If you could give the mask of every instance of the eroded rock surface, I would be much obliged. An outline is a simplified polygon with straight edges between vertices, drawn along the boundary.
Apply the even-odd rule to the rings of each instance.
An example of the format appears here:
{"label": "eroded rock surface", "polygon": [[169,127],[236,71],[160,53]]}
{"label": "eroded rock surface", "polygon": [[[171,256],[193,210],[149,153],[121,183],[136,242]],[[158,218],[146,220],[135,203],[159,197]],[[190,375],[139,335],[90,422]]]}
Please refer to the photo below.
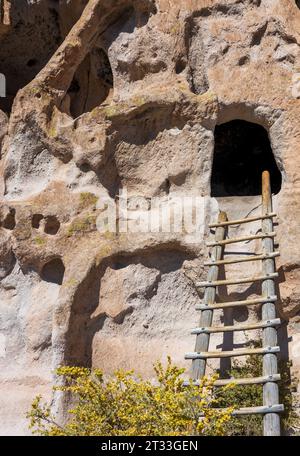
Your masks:
{"label": "eroded rock surface", "polygon": [[[190,367],[183,360],[185,352],[193,350],[194,338],[189,334],[199,318],[194,308],[199,299],[191,281],[206,278],[207,269],[203,264],[208,254],[205,242],[210,235],[208,224],[216,219],[219,210],[226,210],[230,218],[240,218],[261,213],[260,196],[211,197],[210,184],[214,151],[214,130],[217,125],[237,119],[261,125],[268,133],[273,154],[282,177],[281,189],[274,199],[274,208],[278,214],[277,237],[281,256],[276,262],[280,272],[278,312],[287,322],[290,337],[289,353],[295,375],[300,375],[299,337],[300,227],[299,91],[300,69],[299,39],[300,11],[296,1],[288,0],[90,0],[21,2],[3,0],[0,33],[0,71],[7,76],[8,97],[0,100],[0,196],[0,367],[0,433],[5,434],[29,433],[24,415],[36,393],[48,394],[54,381],[53,370],[63,362],[101,367],[108,374],[117,367],[133,368],[151,378],[153,361],[171,355],[176,363]],[[125,187],[132,206],[147,214],[149,198],[160,197],[164,203],[175,197],[200,196],[204,204],[200,223],[202,235],[195,239],[185,232],[100,233],[97,227],[97,219],[107,202],[113,202]],[[220,299],[245,299],[260,292],[259,288],[245,286],[220,290]],[[213,338],[212,347],[242,347],[260,334],[241,334],[233,340]],[[260,310],[243,310],[230,314],[216,314],[215,319],[230,322],[258,319]],[[258,264],[228,267],[226,274],[238,277],[258,272]],[[257,234],[259,222],[247,227],[241,225],[232,229],[231,235]],[[251,244],[251,251],[260,252],[258,241]],[[241,244],[240,251],[249,251],[249,244]],[[287,348],[287,336],[281,343]]]}

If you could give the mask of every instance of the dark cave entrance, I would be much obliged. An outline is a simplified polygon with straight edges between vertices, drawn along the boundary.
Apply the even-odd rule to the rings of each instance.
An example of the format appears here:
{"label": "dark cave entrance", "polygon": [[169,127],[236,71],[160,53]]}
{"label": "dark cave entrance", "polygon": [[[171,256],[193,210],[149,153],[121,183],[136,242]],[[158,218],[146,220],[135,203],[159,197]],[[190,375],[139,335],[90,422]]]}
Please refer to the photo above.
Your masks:
{"label": "dark cave entrance", "polygon": [[64,275],[65,271],[65,267],[61,259],[59,258],[55,258],[44,265],[42,271],[41,276],[44,281],[61,285],[63,282]]}
{"label": "dark cave entrance", "polygon": [[215,130],[215,144],[211,180],[211,196],[216,197],[239,196],[253,196],[261,194],[261,175],[264,170],[269,170],[271,177],[272,193],[276,194],[280,191],[281,187],[282,178],[274,157],[267,131],[261,126],[257,124],[241,120],[234,120],[217,126]]}
{"label": "dark cave entrance", "polygon": [[0,20],[0,73],[4,75],[6,80],[6,92],[4,97],[0,97],[0,109],[9,115],[11,111],[14,100],[18,91],[30,83],[45,66],[62,42],[63,38],[60,27],[59,12],[59,7],[58,2],[33,2],[4,0],[5,2],[0,1],[0,16],[2,12]]}
{"label": "dark cave entrance", "polygon": [[106,101],[108,103],[113,93],[113,73],[108,56],[104,50],[99,48],[95,48],[86,57],[77,70],[67,94],[68,94],[68,101],[69,105],[67,109],[74,119],[85,113],[89,112]]}

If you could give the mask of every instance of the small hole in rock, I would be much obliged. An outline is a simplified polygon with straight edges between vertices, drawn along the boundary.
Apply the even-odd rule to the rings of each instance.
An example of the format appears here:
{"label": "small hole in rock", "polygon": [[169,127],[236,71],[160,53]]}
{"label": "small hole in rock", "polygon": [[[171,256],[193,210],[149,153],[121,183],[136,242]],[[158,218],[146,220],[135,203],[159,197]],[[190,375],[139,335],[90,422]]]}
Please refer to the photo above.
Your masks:
{"label": "small hole in rock", "polygon": [[16,225],[15,216],[15,209],[10,209],[10,211],[6,216],[4,219],[3,224],[3,226],[5,229],[12,230],[14,229]]}
{"label": "small hole in rock", "polygon": [[27,66],[30,67],[32,67],[36,65],[38,62],[36,59],[31,59],[27,62]]}
{"label": "small hole in rock", "polygon": [[60,258],[57,258],[52,260],[45,264],[42,270],[42,274],[41,275],[42,279],[48,282],[57,284],[61,285],[63,281],[65,270],[64,264]]}
{"label": "small hole in rock", "polygon": [[170,193],[171,183],[169,179],[166,179],[165,182],[165,190],[166,194],[169,194]]}
{"label": "small hole in rock", "polygon": [[182,60],[179,60],[176,64],[175,68],[176,74],[179,74],[185,70],[186,66],[186,62]]}
{"label": "small hole in rock", "polygon": [[125,263],[116,262],[116,263],[112,265],[112,269],[118,270],[123,269],[127,267],[127,264]]}
{"label": "small hole in rock", "polygon": [[46,234],[53,235],[57,234],[57,231],[58,233],[60,227],[60,223],[57,218],[56,216],[47,216],[45,220],[45,225],[44,230]]}
{"label": "small hole in rock", "polygon": [[249,58],[248,56],[244,56],[240,58],[238,62],[238,65],[241,66],[245,65],[245,64],[249,63]]}
{"label": "small hole in rock", "polygon": [[92,170],[91,169],[91,168],[89,164],[87,163],[83,163],[78,166],[81,171],[85,173],[86,173]]}
{"label": "small hole in rock", "polygon": [[32,227],[36,229],[39,229],[40,228],[40,224],[43,218],[44,218],[42,214],[34,214],[32,217]]}

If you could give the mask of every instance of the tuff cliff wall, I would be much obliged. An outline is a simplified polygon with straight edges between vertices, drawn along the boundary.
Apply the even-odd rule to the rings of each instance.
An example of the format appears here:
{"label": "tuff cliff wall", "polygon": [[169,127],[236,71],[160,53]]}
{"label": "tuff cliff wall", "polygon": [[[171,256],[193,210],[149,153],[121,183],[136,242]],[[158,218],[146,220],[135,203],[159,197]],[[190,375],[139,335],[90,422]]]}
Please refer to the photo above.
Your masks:
{"label": "tuff cliff wall", "polygon": [[[152,362],[169,354],[177,364],[190,365],[183,362],[184,352],[193,350],[194,338],[188,334],[199,317],[193,307],[200,301],[191,280],[205,279],[207,271],[203,264],[208,254],[204,241],[209,237],[208,223],[216,218],[219,209],[226,210],[231,219],[260,213],[260,198],[256,196],[211,197],[210,186],[216,125],[239,119],[263,126],[268,133],[273,153],[282,176],[281,191],[273,198],[278,217],[277,238],[282,253],[276,264],[280,272],[278,312],[286,322],[281,331],[282,354],[293,361],[293,374],[300,376],[300,320],[299,316],[300,250],[299,244],[300,198],[299,120],[300,106],[299,8],[294,0],[144,0],[36,1],[3,0],[1,4],[0,49],[0,70],[7,78],[7,98],[0,99],[0,159],[0,383],[0,434],[28,433],[25,413],[36,393],[49,394],[55,367],[64,362],[102,367],[107,374],[117,367],[132,368],[150,377]],[[151,197],[160,197],[163,205],[173,198],[192,196],[202,198],[204,210],[199,224],[203,234],[195,239],[185,232],[101,233],[95,224],[105,202],[114,201],[121,190],[126,188],[131,208],[147,213]],[[239,286],[222,292],[221,299],[255,295],[260,289]],[[243,309],[230,315],[234,322],[257,318],[259,311]],[[228,274],[237,276],[256,272],[258,265],[228,268]],[[258,334],[239,334],[234,344],[249,344]],[[238,226],[230,234],[243,235],[246,227]],[[253,222],[249,230],[255,234],[260,226]],[[211,342],[220,348],[225,342],[218,338]],[[257,241],[251,248],[258,253],[260,246]],[[245,243],[240,250],[250,249]]]}

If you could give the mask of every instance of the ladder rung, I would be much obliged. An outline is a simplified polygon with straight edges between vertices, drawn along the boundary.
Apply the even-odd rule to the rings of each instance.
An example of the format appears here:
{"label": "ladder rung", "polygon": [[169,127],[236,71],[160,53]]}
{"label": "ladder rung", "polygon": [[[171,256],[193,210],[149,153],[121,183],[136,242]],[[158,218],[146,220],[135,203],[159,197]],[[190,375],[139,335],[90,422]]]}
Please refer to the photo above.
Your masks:
{"label": "ladder rung", "polygon": [[209,327],[202,327],[196,328],[192,330],[191,334],[198,334],[207,333],[205,334],[218,333],[231,332],[251,330],[262,328],[273,327],[280,326],[281,322],[280,318],[278,318],[251,324],[245,324],[229,326]]}
{"label": "ladder rung", "polygon": [[232,257],[222,260],[206,262],[203,264],[206,266],[223,265],[228,264],[232,264],[244,262],[259,261],[259,260],[272,259],[276,257],[280,256],[280,252],[276,251],[269,254],[258,254],[253,256],[245,257],[235,257],[237,258]]}
{"label": "ladder rung", "polygon": [[249,349],[240,349],[229,351],[204,352],[194,352],[185,354],[185,359],[200,359],[219,358],[223,358],[241,356],[251,355],[255,354],[260,355],[258,354],[278,353],[280,350],[279,346],[272,347],[268,347]]}
{"label": "ladder rung", "polygon": [[244,306],[259,304],[269,302],[276,302],[277,300],[277,296],[270,296],[268,297],[264,297],[255,299],[251,299],[239,301],[226,302],[222,303],[217,303],[208,305],[202,304],[196,306],[196,310],[202,310],[200,311],[211,310],[220,309],[233,307]]}
{"label": "ladder rung", "polygon": [[261,220],[269,218],[274,217],[278,214],[275,213],[272,213],[264,215],[251,217],[243,219],[240,219],[223,222],[219,223],[209,224],[210,229],[211,228],[215,228],[218,227],[234,225],[239,224],[249,223],[255,221]]}
{"label": "ladder rung", "polygon": [[233,411],[232,415],[234,416],[243,415],[266,414],[271,413],[279,413],[284,412],[284,405],[282,404],[277,404],[268,406],[248,407],[242,408]]}
{"label": "ladder rung", "polygon": [[[263,406],[251,407],[246,407],[234,410],[232,413],[232,416],[247,415],[262,414],[275,413],[279,413],[284,412],[284,405],[282,404],[273,404],[275,405],[266,406],[268,405]],[[221,412],[226,410],[227,409],[217,408],[214,410]],[[200,414],[200,417],[205,416],[202,414]]]}
{"label": "ladder rung", "polygon": [[[245,385],[264,384],[270,382],[276,382],[281,380],[281,375],[279,374],[273,374],[273,375],[257,377],[247,378],[239,378],[221,379],[217,380],[214,384],[214,386],[219,387],[225,386],[230,384],[239,385]],[[186,381],[183,382],[183,386],[188,386],[192,385],[195,386],[199,386],[201,381],[197,380],[192,382]]]}
{"label": "ladder rung", "polygon": [[238,279],[230,279],[213,281],[209,282],[210,281],[196,283],[196,287],[199,288],[204,287],[208,287],[224,285],[230,285],[247,283],[260,281],[263,280],[273,279],[277,277],[278,277],[278,273],[270,273],[270,274],[262,276],[258,276],[250,278]]}
{"label": "ladder rung", "polygon": [[269,232],[271,233],[263,233],[255,235],[245,236],[236,238],[226,239],[225,240],[208,242],[206,244],[208,247],[219,246],[235,243],[246,241],[251,241],[251,240],[268,238],[275,237],[277,233],[273,232]]}

